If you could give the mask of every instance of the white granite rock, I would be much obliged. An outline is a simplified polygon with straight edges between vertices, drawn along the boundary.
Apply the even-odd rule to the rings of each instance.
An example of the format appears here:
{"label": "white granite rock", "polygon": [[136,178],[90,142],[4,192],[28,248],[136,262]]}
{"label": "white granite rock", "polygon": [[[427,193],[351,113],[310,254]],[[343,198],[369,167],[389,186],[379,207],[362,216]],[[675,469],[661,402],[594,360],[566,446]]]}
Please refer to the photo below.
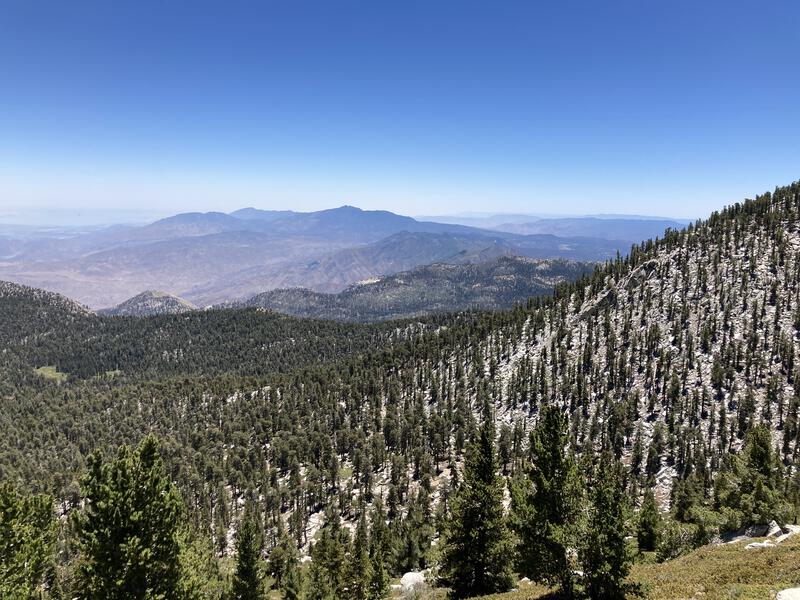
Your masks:
{"label": "white granite rock", "polygon": [[402,576],[401,581],[402,591],[410,591],[417,587],[422,587],[425,583],[425,578],[423,573],[419,572],[407,572]]}
{"label": "white granite rock", "polygon": [[754,542],[746,545],[745,548],[747,550],[763,548],[768,548],[775,547],[774,543],[768,540],[761,542]]}

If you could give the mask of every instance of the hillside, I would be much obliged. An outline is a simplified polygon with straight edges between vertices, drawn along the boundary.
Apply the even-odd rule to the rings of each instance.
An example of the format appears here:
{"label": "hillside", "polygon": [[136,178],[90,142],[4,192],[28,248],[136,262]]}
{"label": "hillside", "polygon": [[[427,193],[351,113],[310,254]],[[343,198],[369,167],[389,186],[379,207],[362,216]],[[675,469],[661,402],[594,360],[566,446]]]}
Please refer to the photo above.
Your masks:
{"label": "hillside", "polygon": [[[745,543],[721,546],[706,546],[668,563],[642,562],[634,565],[629,579],[644,586],[646,597],[652,600],[671,600],[703,597],[709,600],[723,600],[734,598],[745,600],[761,600],[774,598],[777,592],[800,587],[800,571],[796,568],[800,557],[800,540],[796,537],[779,547],[755,551],[744,550]],[[522,585],[519,591],[482,597],[482,600],[526,600],[547,599],[550,591],[538,586]],[[793,598],[787,595],[786,600]]]}
{"label": "hillside", "polygon": [[198,309],[193,304],[175,295],[166,292],[149,290],[141,293],[112,308],[104,309],[97,312],[107,316],[132,316],[137,317],[170,314],[179,314]]}
{"label": "hillside", "polygon": [[[627,249],[628,243],[587,239],[568,239],[549,236],[518,236],[510,235],[401,232],[374,243],[352,248],[342,249],[325,257],[276,274],[271,281],[280,283],[279,288],[304,287],[319,292],[336,293],[356,282],[390,275],[434,263],[465,264],[486,262],[503,256],[520,256],[541,259],[556,259],[560,257],[570,260],[592,261],[612,258],[619,249]],[[268,269],[255,268],[241,274],[256,282]]]}
{"label": "hillside", "polygon": [[[601,453],[622,460],[624,499],[637,508],[644,490],[652,490],[671,524],[667,558],[753,523],[790,522],[800,514],[800,476],[797,469],[800,429],[800,374],[796,360],[800,345],[800,183],[796,183],[714,214],[707,220],[634,247],[629,257],[616,259],[574,283],[557,285],[554,298],[536,298],[513,310],[437,317],[422,324],[403,322],[361,326],[294,319],[253,310],[206,311],[141,319],[79,317],[27,323],[9,315],[5,326],[28,332],[4,353],[29,369],[31,378],[4,382],[0,436],[16,442],[0,451],[0,473],[28,489],[53,491],[60,497],[74,489],[87,452],[138,441],[146,431],[160,436],[171,478],[221,554],[229,554],[245,497],[258,497],[270,550],[285,531],[302,554],[341,517],[344,529],[355,529],[360,515],[385,508],[385,545],[386,568],[393,576],[430,567],[439,556],[431,545],[440,538],[471,441],[477,439],[482,414],[493,414],[500,475],[514,490],[531,463],[530,431],[550,406],[567,419],[568,451],[585,477],[591,477]],[[101,377],[122,357],[124,378]],[[57,372],[33,378],[34,368],[53,366]]]}
{"label": "hillside", "polygon": [[595,265],[561,260],[539,260],[505,256],[487,262],[460,264],[438,263],[355,284],[337,294],[326,294],[300,288],[274,290],[259,294],[242,303],[242,306],[264,308],[295,316],[353,321],[369,321],[411,317],[426,313],[477,309],[492,310],[508,308],[531,297],[552,293],[556,284],[574,280],[590,272]]}
{"label": "hillside", "polygon": [[[0,282],[0,340],[3,344],[0,367],[5,372],[6,384],[17,382],[29,383],[36,369],[48,366],[78,383],[111,374],[118,380],[156,381],[175,376],[261,375],[279,372],[289,372],[301,366],[332,361],[352,353],[359,353],[425,329],[423,322],[365,325],[300,319],[255,309],[199,311],[143,316],[111,316],[98,315],[62,296],[33,288]],[[24,395],[27,390],[24,386],[19,393]]]}
{"label": "hillside", "polygon": [[[701,466],[709,476],[719,469],[728,451],[736,451],[752,424],[764,420],[773,427],[775,441],[787,466],[795,459],[798,402],[794,401],[797,295],[798,229],[795,185],[743,205],[736,205],[657,243],[643,243],[629,258],[612,263],[586,281],[559,289],[557,301],[533,303],[531,309],[489,317],[416,342],[413,347],[385,348],[361,364],[328,374],[320,403],[333,394],[345,403],[331,414],[343,412],[360,423],[366,407],[350,393],[370,371],[377,379],[371,395],[382,406],[386,389],[398,389],[393,399],[418,398],[428,419],[441,419],[450,431],[438,447],[424,447],[439,461],[453,451],[452,440],[467,434],[468,422],[453,421],[454,399],[462,409],[474,406],[479,389],[486,389],[500,410],[500,420],[512,427],[529,428],[542,404],[558,402],[570,413],[572,442],[579,451],[608,445],[622,454],[639,486],[654,476],[662,502],[668,503],[673,478],[689,477]],[[142,360],[154,365],[156,347],[171,348],[185,356],[181,363],[192,370],[192,361],[179,346],[185,323],[167,316],[145,321],[149,329],[173,331],[175,342],[142,347]],[[254,397],[272,412],[292,411],[294,423],[313,417],[286,400],[302,393],[301,378],[284,390],[282,400]],[[201,340],[203,330],[222,340],[227,333],[211,322],[231,320],[237,311],[220,311],[220,316],[191,312],[194,331],[188,339]],[[38,365],[76,362],[65,357],[83,343],[73,330],[61,330],[64,346],[49,349]],[[331,436],[342,424],[325,419],[320,423],[305,423]],[[217,373],[233,367],[220,353],[215,355]],[[235,364],[239,373],[261,371],[247,362]],[[124,339],[141,339],[142,331],[136,325]],[[97,345],[80,353],[81,360],[88,362]],[[102,369],[115,368],[107,359],[101,359]],[[263,344],[273,335],[265,332],[257,343]],[[240,425],[247,430],[256,425],[248,419]],[[413,405],[398,404],[396,410],[411,410]],[[298,451],[299,460],[311,459],[302,449]],[[378,432],[366,428],[367,439]],[[54,332],[63,328],[55,319]]]}

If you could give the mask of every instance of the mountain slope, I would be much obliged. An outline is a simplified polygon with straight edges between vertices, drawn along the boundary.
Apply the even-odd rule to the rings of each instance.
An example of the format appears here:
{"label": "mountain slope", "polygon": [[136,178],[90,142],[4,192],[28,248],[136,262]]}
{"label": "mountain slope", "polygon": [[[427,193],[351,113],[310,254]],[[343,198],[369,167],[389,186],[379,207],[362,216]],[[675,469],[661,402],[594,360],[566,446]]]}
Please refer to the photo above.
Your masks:
{"label": "mountain slope", "polygon": [[27,335],[49,328],[58,328],[76,321],[83,321],[92,317],[92,313],[88,308],[61,295],[52,293],[39,289],[0,280],[0,342],[7,344],[18,342]]}
{"label": "mountain slope", "polygon": [[101,314],[109,316],[148,316],[168,314],[179,314],[198,309],[193,304],[175,295],[160,291],[148,290],[114,307],[97,311]]}
{"label": "mountain slope", "polygon": [[[254,309],[194,311],[150,316],[101,316],[59,295],[0,281],[0,386],[14,379],[28,380],[31,373],[39,367],[52,366],[59,372],[93,384],[93,378],[112,372],[121,377],[140,382],[165,379],[173,376],[256,375],[291,371],[302,365],[330,361],[405,337],[406,332],[398,332],[396,325],[380,324],[366,325],[328,321],[306,320]],[[408,323],[407,334],[427,329],[423,323]],[[14,393],[24,396],[29,390],[21,388]]]}
{"label": "mountain slope", "polygon": [[[629,257],[613,260],[576,283],[557,285],[554,298],[538,298],[514,310],[435,317],[420,325],[393,322],[366,326],[289,318],[254,310],[206,311],[141,319],[87,317],[80,327],[55,319],[46,329],[25,328],[27,338],[19,340],[20,323],[7,323],[5,357],[14,356],[30,369],[48,364],[73,375],[65,384],[39,377],[27,386],[1,379],[0,438],[15,441],[0,449],[0,472],[34,489],[66,490],[83,467],[86,453],[156,433],[164,440],[165,459],[193,514],[213,531],[219,553],[228,552],[234,520],[224,518],[250,493],[261,500],[270,538],[284,527],[304,553],[320,528],[327,508],[353,526],[363,502],[368,509],[381,498],[391,539],[387,570],[394,575],[431,566],[431,545],[443,520],[433,517],[445,507],[485,402],[495,416],[502,475],[511,480],[529,467],[529,433],[545,405],[560,406],[569,421],[569,447],[585,470],[606,450],[622,458],[628,495],[635,502],[648,487],[694,543],[706,543],[719,532],[755,522],[790,521],[800,508],[800,364],[800,183],[713,214],[708,220],[635,247]],[[742,450],[750,435],[766,430],[757,482]],[[127,375],[118,379],[97,378],[122,358]]]}
{"label": "mountain slope", "polygon": [[255,296],[240,304],[244,306],[265,308],[296,316],[354,321],[367,321],[408,317],[431,312],[452,311],[471,309],[495,309],[508,308],[533,296],[551,293],[556,284],[573,280],[591,271],[595,265],[565,261],[546,261],[504,256],[491,261],[475,264],[434,264],[353,285],[338,294],[324,294],[301,288],[272,290]]}

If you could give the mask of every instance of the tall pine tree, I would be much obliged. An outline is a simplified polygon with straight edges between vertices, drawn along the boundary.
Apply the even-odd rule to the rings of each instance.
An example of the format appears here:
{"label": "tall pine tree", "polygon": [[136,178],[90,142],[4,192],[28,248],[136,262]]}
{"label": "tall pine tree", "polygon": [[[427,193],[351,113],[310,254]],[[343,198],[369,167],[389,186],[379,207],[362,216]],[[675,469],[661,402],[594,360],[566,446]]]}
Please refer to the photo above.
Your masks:
{"label": "tall pine tree", "polygon": [[531,435],[531,463],[528,480],[522,481],[526,488],[518,495],[514,504],[514,521],[519,541],[518,548],[519,566],[521,573],[545,584],[560,586],[562,594],[569,599],[575,592],[574,566],[571,558],[580,538],[583,489],[580,476],[573,457],[567,453],[567,420],[558,406],[551,405],[543,408],[538,422]]}
{"label": "tall pine tree", "polygon": [[52,558],[52,553],[56,540],[56,524],[54,516],[52,498],[45,496],[26,496],[18,494],[10,484],[4,482],[0,487],[0,598],[39,599],[46,569]]}
{"label": "tall pine tree", "polygon": [[256,507],[252,500],[247,500],[243,516],[237,532],[236,541],[237,560],[233,583],[233,596],[235,600],[260,600],[265,597],[262,560],[263,538]]}
{"label": "tall pine tree", "polygon": [[590,493],[591,505],[587,531],[581,550],[581,556],[587,592],[591,600],[624,600],[628,586],[624,583],[629,571],[631,558],[625,541],[626,531],[625,515],[627,500],[622,474],[622,466],[612,454],[604,453],[594,475]]}
{"label": "tall pine tree", "polygon": [[349,578],[347,589],[347,597],[353,600],[367,600],[369,596],[369,585],[371,577],[371,563],[369,553],[369,534],[365,511],[362,509],[358,522],[348,563]]}
{"label": "tall pine tree", "polygon": [[337,507],[334,502],[328,506],[324,525],[321,529],[318,541],[311,547],[311,563],[308,586],[309,600],[333,600],[344,597],[347,580],[345,569],[346,561],[346,552],[349,545],[349,535],[347,530],[342,528],[341,521]]}
{"label": "tall pine tree", "polygon": [[503,479],[498,475],[499,465],[495,450],[493,417],[487,401],[485,402],[483,423],[476,441],[471,444],[465,464],[463,478],[451,502],[451,513],[447,522],[443,545],[442,572],[453,598],[464,598],[509,590],[513,583],[510,565],[512,546],[503,510]]}
{"label": "tall pine tree", "polygon": [[654,495],[651,489],[646,490],[638,518],[637,536],[638,546],[640,551],[654,551],[657,545],[661,522],[660,516]]}
{"label": "tall pine tree", "polygon": [[386,521],[386,516],[379,496],[374,503],[372,512],[370,536],[370,560],[371,564],[368,594],[369,600],[381,600],[388,595],[389,585],[389,575],[386,569],[386,553],[389,542]]}

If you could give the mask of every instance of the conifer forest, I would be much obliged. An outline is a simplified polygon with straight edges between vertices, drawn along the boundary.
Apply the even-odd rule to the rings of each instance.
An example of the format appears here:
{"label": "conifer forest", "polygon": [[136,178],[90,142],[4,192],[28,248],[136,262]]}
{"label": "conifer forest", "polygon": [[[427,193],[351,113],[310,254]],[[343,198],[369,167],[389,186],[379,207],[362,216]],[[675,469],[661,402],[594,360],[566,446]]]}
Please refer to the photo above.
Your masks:
{"label": "conifer forest", "polygon": [[663,565],[697,549],[762,527],[792,528],[800,508],[800,184],[795,183],[720,210],[706,219],[642,243],[577,280],[507,311],[465,312],[365,325],[300,319],[255,309],[230,309],[136,318],[99,316],[60,296],[14,284],[0,284],[0,584],[1,598],[380,599],[398,593],[402,576],[419,574],[429,592],[464,598],[516,590],[522,578],[564,599],[646,597],[648,587],[628,576],[641,557]]}

